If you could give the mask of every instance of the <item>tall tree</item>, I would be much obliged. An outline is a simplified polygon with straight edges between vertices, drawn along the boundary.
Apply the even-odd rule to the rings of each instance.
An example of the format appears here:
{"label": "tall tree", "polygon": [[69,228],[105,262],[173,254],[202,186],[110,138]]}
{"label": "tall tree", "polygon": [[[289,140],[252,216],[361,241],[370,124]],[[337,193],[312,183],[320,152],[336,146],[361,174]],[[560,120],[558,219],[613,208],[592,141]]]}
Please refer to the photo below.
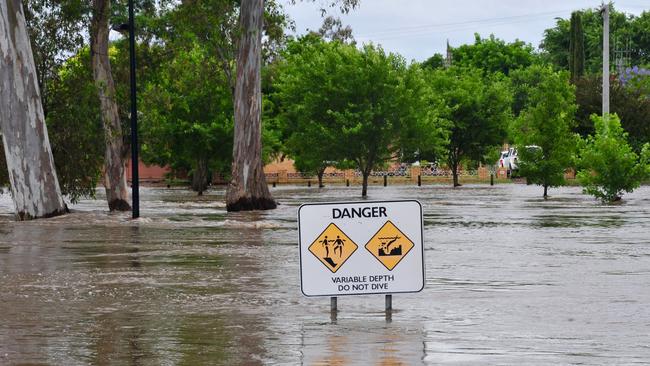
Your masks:
{"label": "tall tree", "polygon": [[54,96],[50,96],[50,84],[58,80],[58,70],[70,53],[74,54],[85,44],[83,32],[87,25],[87,17],[89,13],[89,6],[85,1],[77,0],[22,0],[31,44],[35,61],[44,114],[47,119],[51,103],[56,103]]}
{"label": "tall tree", "polygon": [[227,211],[233,211],[268,209],[274,209],[276,205],[267,186],[262,164],[261,127],[262,98],[261,91],[261,68],[262,26],[264,11],[263,0],[242,0],[240,20],[241,32],[237,62],[237,75],[235,88],[234,105],[235,126],[234,135],[232,174],[226,196]]}
{"label": "tall tree", "polygon": [[535,55],[532,46],[521,41],[516,41],[509,43],[497,38],[493,35],[486,39],[481,38],[479,34],[475,34],[475,40],[474,44],[463,45],[457,48],[452,49],[453,65],[464,67],[469,67],[479,69],[486,73],[494,73],[499,72],[507,76],[512,70],[528,67],[535,61]]}
{"label": "tall tree", "polygon": [[535,66],[522,70],[514,71],[511,76],[517,94],[525,96],[524,101],[525,107],[514,122],[516,141],[519,147],[519,153],[520,161],[519,166],[521,175],[526,177],[529,183],[541,185],[544,189],[543,197],[548,197],[548,188],[564,185],[564,170],[572,165],[577,139],[572,132],[576,108],[574,87],[569,84],[569,77],[567,72],[555,73],[548,66]]}
{"label": "tall tree", "polygon": [[39,93],[36,69],[29,41],[21,0],[7,0],[0,3],[0,86],[0,128],[11,185],[12,195],[18,218],[22,220],[59,215],[65,213],[67,209],[62,197],[50,148],[41,100]]}
{"label": "tall tree", "polygon": [[474,68],[466,68],[452,67],[447,69],[433,71],[430,78],[432,88],[442,101],[442,107],[438,107],[452,124],[446,155],[446,160],[452,172],[454,187],[460,186],[458,176],[459,168],[464,160],[479,162],[483,160],[489,150],[502,143],[507,136],[507,128],[511,120],[511,107],[512,97],[506,81],[500,73],[484,76],[484,71]]}
{"label": "tall tree", "polygon": [[584,44],[584,33],[582,25],[582,18],[580,12],[573,12],[571,16],[570,27],[569,59],[569,69],[572,82],[584,74],[585,53]]}
{"label": "tall tree", "polygon": [[91,55],[94,81],[98,91],[100,106],[100,114],[104,129],[106,147],[105,152],[105,177],[104,182],[109,209],[123,211],[130,210],[125,170],[125,151],[122,128],[119,114],[114,82],[109,57],[109,20],[111,13],[111,0],[93,0],[93,11],[90,31],[91,43]]}
{"label": "tall tree", "polygon": [[318,31],[313,33],[320,35],[323,39],[330,40],[334,40],[339,41],[345,43],[355,43],[354,38],[352,34],[352,28],[348,25],[344,26],[340,18],[332,16],[327,16],[323,21],[323,23]]}
{"label": "tall tree", "polygon": [[[276,203],[272,198],[266,184],[262,169],[261,124],[261,85],[262,35],[264,23],[264,0],[242,0],[240,12],[237,66],[237,77],[234,96],[235,124],[233,152],[232,176],[226,196],[226,204],[229,211],[264,209],[271,209],[276,207]],[[341,11],[346,12],[357,5],[360,0],[340,0],[329,2],[330,6],[335,6],[340,3]]]}
{"label": "tall tree", "polygon": [[[629,61],[632,65],[643,65],[650,64],[650,38],[648,34],[648,27],[650,23],[650,12],[643,12],[639,17],[617,11],[610,4],[610,27],[612,43],[612,47],[622,50],[630,48]],[[598,9],[584,9],[580,11],[584,37],[584,50],[585,58],[584,69],[586,74],[598,74],[602,69],[602,17]],[[566,19],[558,19],[554,27],[545,30],[543,39],[540,45],[542,51],[542,57],[557,67],[566,70],[570,70],[569,59],[569,54],[571,34],[571,21]]]}
{"label": "tall tree", "polygon": [[444,141],[443,129],[435,115],[429,108],[432,94],[424,81],[424,75],[418,64],[408,67],[402,57],[392,54],[387,54],[380,48],[366,45],[362,50],[339,42],[326,42],[311,35],[289,44],[276,87],[287,141],[288,151],[300,164],[307,163],[313,169],[322,169],[328,165],[349,163],[362,173],[362,197],[367,195],[368,177],[373,170],[392,160],[399,159],[406,146],[414,149],[426,145],[441,146]]}

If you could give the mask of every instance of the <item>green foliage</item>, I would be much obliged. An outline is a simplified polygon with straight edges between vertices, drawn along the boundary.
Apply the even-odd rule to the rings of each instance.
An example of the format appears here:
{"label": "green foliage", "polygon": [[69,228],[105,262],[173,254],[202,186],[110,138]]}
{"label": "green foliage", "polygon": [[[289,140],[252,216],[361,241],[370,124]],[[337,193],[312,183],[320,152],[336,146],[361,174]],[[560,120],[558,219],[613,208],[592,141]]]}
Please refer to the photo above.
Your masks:
{"label": "green foliage", "polygon": [[58,177],[62,191],[74,204],[81,197],[95,197],[95,188],[99,182],[104,156],[104,137],[99,112],[99,102],[96,88],[94,84],[90,64],[90,53],[88,48],[84,48],[77,55],[69,58],[60,69],[58,78],[50,86],[50,94],[56,97],[51,99],[50,110],[46,120],[48,127],[48,132]]}
{"label": "green foliage", "polygon": [[445,60],[443,55],[438,53],[436,53],[421,64],[422,68],[429,69],[438,69],[444,67],[444,64]]}
{"label": "green foliage", "polygon": [[535,57],[532,46],[521,41],[516,41],[508,44],[492,35],[486,39],[482,39],[479,34],[475,34],[475,43],[472,45],[463,45],[457,48],[452,51],[454,65],[462,67],[468,67],[480,69],[487,73],[494,73],[499,72],[508,75],[511,70],[528,67],[535,62]]}
{"label": "green foliage", "polygon": [[573,12],[571,16],[570,25],[569,63],[569,71],[571,76],[571,80],[575,80],[584,74],[585,61],[584,38],[584,32],[582,27],[581,12]]}
{"label": "green foliage", "polygon": [[619,200],[624,192],[631,192],[640,185],[641,181],[649,176],[648,165],[650,161],[650,144],[645,144],[642,149],[641,158],[632,150],[627,141],[627,136],[622,127],[618,116],[614,114],[604,118],[593,115],[593,119],[596,127],[596,134],[587,138],[580,150],[579,171],[577,177],[583,187],[584,192],[600,199],[604,202],[613,202]]}
{"label": "green foliage", "polygon": [[546,197],[548,187],[555,187],[565,184],[564,172],[567,167],[572,166],[576,143],[576,138],[572,132],[576,108],[574,91],[574,87],[569,84],[569,76],[567,72],[559,73],[554,72],[547,66],[534,65],[526,69],[514,71],[511,75],[514,89],[523,107],[515,121],[514,126],[515,141],[519,147],[519,162],[520,174],[526,177],[529,183],[540,185],[544,187],[544,196]]}
{"label": "green foliage", "polygon": [[[92,75],[89,47],[84,47],[75,55],[68,58],[64,64],[59,67],[57,77],[52,79],[48,85],[48,94],[52,96],[47,117],[48,132],[58,177],[63,192],[74,203],[81,197],[94,197],[95,187],[99,184],[104,155],[104,135],[99,112],[99,101]],[[127,131],[124,135],[125,149],[123,153],[127,156],[130,146],[130,120],[129,116],[130,98],[128,43],[124,39],[112,43],[109,52],[116,88],[117,99],[123,131]],[[140,92],[149,78],[156,74],[156,66],[160,58],[158,47],[141,44],[136,49],[139,63],[138,74]]]}
{"label": "green foliage", "polygon": [[[650,63],[650,36],[648,36],[648,30],[650,26],[650,12],[644,12],[638,17],[619,12],[610,5],[610,28],[612,47],[616,47],[619,41],[618,47],[625,48],[629,39],[631,48],[631,65],[640,65]],[[580,11],[584,35],[585,73],[590,74],[598,74],[602,69],[602,35],[603,25],[602,17],[598,9],[585,9]],[[545,30],[543,39],[539,47],[543,50],[543,58],[560,69],[570,70],[569,61],[569,55],[571,34],[570,20],[558,19],[555,27]]]}
{"label": "green foliage", "polygon": [[[619,116],[623,128],[628,134],[629,141],[636,153],[640,153],[643,145],[650,142],[650,99],[643,88],[634,85],[626,86],[614,81],[610,88],[610,110]],[[592,76],[586,76],[575,81],[576,89],[576,99],[579,107],[576,116],[577,124],[574,131],[585,137],[594,133],[594,126],[591,115],[602,113],[602,82],[600,77]],[[650,81],[650,76],[645,78]]]}
{"label": "green foliage", "polygon": [[[637,95],[638,99],[642,101],[646,100],[650,100],[650,74],[643,74],[639,75],[635,75],[627,81],[627,85],[631,90],[631,92]],[[642,69],[646,70],[650,69],[650,65],[643,67]]]}
{"label": "green foliage", "polygon": [[416,66],[408,67],[402,57],[385,53],[381,48],[369,45],[360,50],[353,46],[335,42],[325,42],[318,37],[308,36],[289,43],[276,87],[278,91],[274,97],[281,106],[280,118],[288,154],[295,158],[297,165],[309,171],[316,171],[327,165],[351,162],[367,177],[373,168],[400,155],[404,146],[440,145],[442,132],[434,115],[428,111],[428,99],[432,96],[423,80],[422,71]]}
{"label": "green foliage", "polygon": [[[189,51],[179,50],[173,58],[162,64],[155,80],[148,82],[142,97],[142,157],[145,162],[161,165],[169,165],[175,172],[188,172],[201,175],[207,179],[206,169],[214,172],[225,173],[229,170],[232,152],[233,114],[232,98],[225,76],[218,65],[218,60],[206,50],[195,44]],[[206,182],[201,178],[201,184],[194,187],[199,193],[204,191]]]}
{"label": "green foliage", "polygon": [[482,70],[471,68],[452,67],[431,72],[429,79],[433,92],[440,99],[440,104],[435,107],[442,117],[451,123],[449,142],[446,152],[446,158],[454,176],[454,185],[458,185],[456,173],[461,161],[465,159],[476,162],[483,160],[490,149],[502,143],[506,137],[508,126],[511,120],[511,107],[512,99],[507,80],[500,74],[495,74],[484,76]]}
{"label": "green foliage", "polygon": [[89,20],[90,3],[86,1],[78,0],[22,0],[29,35],[36,68],[43,107],[46,117],[49,112],[50,104],[57,97],[51,95],[50,84],[58,79],[58,70],[64,63],[68,55],[77,53],[84,45],[84,29]]}

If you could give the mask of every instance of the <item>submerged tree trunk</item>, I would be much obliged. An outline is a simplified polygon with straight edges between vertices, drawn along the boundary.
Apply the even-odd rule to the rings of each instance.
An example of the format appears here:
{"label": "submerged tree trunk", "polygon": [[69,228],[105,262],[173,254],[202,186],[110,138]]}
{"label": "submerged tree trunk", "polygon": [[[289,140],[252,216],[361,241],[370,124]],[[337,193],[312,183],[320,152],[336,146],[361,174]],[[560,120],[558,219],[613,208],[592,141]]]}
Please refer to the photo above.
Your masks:
{"label": "submerged tree trunk", "polygon": [[67,211],[61,192],[57,177],[46,127],[33,56],[26,27],[24,14],[20,0],[5,0],[0,2],[0,127],[13,199],[17,216],[21,220],[60,215]]}
{"label": "submerged tree trunk", "polygon": [[366,197],[367,196],[367,192],[368,182],[369,172],[362,171],[362,197]]}
{"label": "submerged tree trunk", "polygon": [[323,180],[323,176],[326,168],[325,166],[317,171],[318,183],[319,188],[324,188]]}
{"label": "submerged tree trunk", "polygon": [[453,187],[458,187],[462,185],[459,183],[458,170],[458,166],[459,164],[455,161],[451,163],[450,166],[452,172],[453,182]]}
{"label": "submerged tree trunk", "polygon": [[459,183],[458,170],[460,159],[460,154],[458,150],[459,149],[455,149],[448,155],[448,159],[447,162],[451,170],[453,181],[453,187],[457,187],[462,185]]}
{"label": "submerged tree trunk", "polygon": [[203,193],[207,188],[208,184],[208,169],[207,162],[202,159],[197,162],[197,166],[194,170],[192,176],[192,189],[197,192],[200,197]]}
{"label": "submerged tree trunk", "polygon": [[100,103],[100,114],[103,125],[106,145],[105,154],[105,177],[104,182],[109,209],[114,210],[126,211],[131,209],[128,200],[128,194],[125,171],[125,161],[122,153],[124,148],[123,136],[116,98],[115,89],[108,52],[109,32],[110,0],[93,0],[93,13],[90,32],[91,36],[91,53],[93,76],[98,92]]}
{"label": "submerged tree trunk", "polygon": [[543,196],[546,200],[548,197],[547,193],[548,189],[548,185],[544,185],[543,188],[544,186],[544,192]]}
{"label": "submerged tree trunk", "polygon": [[235,121],[232,172],[232,177],[228,187],[226,197],[227,211],[270,209],[276,208],[276,203],[272,198],[264,176],[261,155],[262,150],[261,143],[261,48],[262,26],[264,10],[263,5],[263,0],[242,0],[241,5],[241,13],[240,20],[242,32],[240,36],[237,63],[237,75],[234,100]]}

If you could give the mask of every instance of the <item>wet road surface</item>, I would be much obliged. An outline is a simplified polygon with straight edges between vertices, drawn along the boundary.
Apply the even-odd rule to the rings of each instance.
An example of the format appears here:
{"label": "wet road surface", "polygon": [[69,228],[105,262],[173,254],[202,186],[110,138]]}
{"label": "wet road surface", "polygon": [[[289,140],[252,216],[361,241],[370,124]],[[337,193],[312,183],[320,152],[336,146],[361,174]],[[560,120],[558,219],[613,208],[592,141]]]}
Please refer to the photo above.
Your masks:
{"label": "wet road surface", "polygon": [[550,190],[551,200],[542,200],[540,187],[506,184],[495,186],[370,187],[370,200],[418,199],[424,207],[426,284],[422,293],[394,295],[392,322],[384,320],[384,296],[340,297],[338,320],[331,322],[328,298],[304,298],[300,291],[296,212],[301,203],[359,200],[360,187],[307,188],[282,186],[271,190],[281,204],[276,211],[226,214],[223,202],[224,189],[217,189],[202,198],[182,189],[143,189],[140,220],[131,221],[128,214],[107,214],[101,197],[72,206],[72,215],[23,223],[13,221],[11,200],[5,193],[0,199],[0,364],[99,365],[294,364],[319,365],[518,364],[650,364],[650,186],[625,196],[623,205],[604,206],[574,187]]}

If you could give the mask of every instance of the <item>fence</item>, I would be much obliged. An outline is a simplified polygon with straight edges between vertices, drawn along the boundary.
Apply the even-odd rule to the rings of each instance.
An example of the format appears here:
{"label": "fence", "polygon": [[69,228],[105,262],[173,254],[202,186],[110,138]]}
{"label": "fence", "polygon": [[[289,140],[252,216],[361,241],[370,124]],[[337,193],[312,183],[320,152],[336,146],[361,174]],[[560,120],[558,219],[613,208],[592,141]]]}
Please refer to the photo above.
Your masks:
{"label": "fence", "polygon": [[[429,182],[445,182],[452,179],[452,175],[450,170],[431,166],[423,167],[400,164],[385,170],[372,171],[369,176],[369,184],[376,184],[384,182],[400,183],[417,182],[419,177],[420,181]],[[278,172],[266,173],[266,179],[268,183],[275,184],[309,184],[317,182],[318,178],[314,175],[298,172],[288,172],[282,170]],[[322,182],[330,184],[358,184],[362,182],[362,173],[358,170],[346,170],[324,173]],[[490,173],[486,168],[480,168],[477,170],[461,170],[458,175],[466,181],[489,181]]]}

